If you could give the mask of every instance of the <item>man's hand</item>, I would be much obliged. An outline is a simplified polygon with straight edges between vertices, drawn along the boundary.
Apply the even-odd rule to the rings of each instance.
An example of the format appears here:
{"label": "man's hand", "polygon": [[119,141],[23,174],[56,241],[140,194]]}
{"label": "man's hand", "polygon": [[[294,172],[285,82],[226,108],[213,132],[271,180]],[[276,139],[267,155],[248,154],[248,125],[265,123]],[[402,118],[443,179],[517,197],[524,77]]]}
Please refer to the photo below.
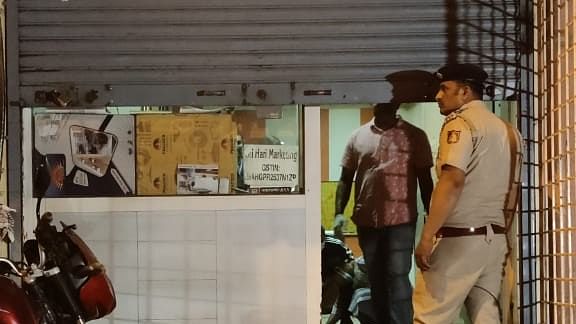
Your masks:
{"label": "man's hand", "polygon": [[333,226],[334,236],[339,239],[343,241],[344,239],[344,234],[343,232],[346,225],[347,220],[346,220],[344,215],[342,214],[336,214],[334,219]]}
{"label": "man's hand", "polygon": [[341,232],[343,229],[346,225],[346,220],[344,215],[342,214],[336,214],[334,219],[333,226],[334,231],[340,230]]}
{"label": "man's hand", "polygon": [[430,259],[432,252],[434,244],[434,238],[432,237],[428,238],[422,237],[416,249],[415,253],[415,257],[417,265],[422,271],[427,271],[430,267]]}

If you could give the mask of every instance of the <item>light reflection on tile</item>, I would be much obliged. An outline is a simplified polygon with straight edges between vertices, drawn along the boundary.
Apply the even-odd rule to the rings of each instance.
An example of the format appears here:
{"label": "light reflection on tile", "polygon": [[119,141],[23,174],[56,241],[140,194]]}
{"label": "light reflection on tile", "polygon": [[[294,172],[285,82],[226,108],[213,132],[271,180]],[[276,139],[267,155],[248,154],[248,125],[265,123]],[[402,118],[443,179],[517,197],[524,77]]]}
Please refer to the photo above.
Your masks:
{"label": "light reflection on tile", "polygon": [[[306,323],[306,293],[305,210],[258,210],[256,211],[234,211],[218,212],[218,297],[219,301],[218,318],[221,323],[231,324],[240,323],[262,324],[275,323]],[[245,235],[245,233],[258,233],[258,235]]]}
{"label": "light reflection on tile", "polygon": [[206,273],[210,272],[215,273],[216,269],[216,242],[138,242],[138,265],[140,269],[154,270],[159,271],[170,270],[181,271],[183,277],[188,273],[193,272]]}
{"label": "light reflection on tile", "polygon": [[190,319],[215,319],[217,306],[216,295],[216,280],[196,280],[187,282],[170,281],[145,281],[139,283],[139,289],[140,293],[139,302],[139,319],[175,319],[179,320]]}
{"label": "light reflection on tile", "polygon": [[138,213],[138,239],[141,241],[216,241],[216,219],[214,211],[167,211],[160,214],[157,212],[142,212]]}

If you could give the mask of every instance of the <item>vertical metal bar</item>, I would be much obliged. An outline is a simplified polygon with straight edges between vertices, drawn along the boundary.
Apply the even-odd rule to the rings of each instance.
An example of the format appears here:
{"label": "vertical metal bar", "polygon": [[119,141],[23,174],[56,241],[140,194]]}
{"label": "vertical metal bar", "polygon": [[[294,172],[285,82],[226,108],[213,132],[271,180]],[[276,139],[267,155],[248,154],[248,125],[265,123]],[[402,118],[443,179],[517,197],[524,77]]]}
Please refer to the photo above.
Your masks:
{"label": "vertical metal bar", "polygon": [[[538,111],[537,115],[539,135],[536,139],[540,145],[538,150],[540,162],[540,172],[538,176],[540,183],[544,183],[544,174],[545,162],[542,157],[545,156],[544,145],[541,138],[544,131],[543,116],[542,112],[545,107],[543,89],[546,88],[545,84],[546,77],[544,74],[546,70],[544,64],[547,53],[544,49],[546,45],[545,37],[546,29],[545,25],[547,17],[546,6],[546,2],[542,1],[537,1],[538,24],[538,33],[537,37],[538,47]],[[540,292],[540,303],[539,301],[540,316],[539,320],[545,318],[547,313],[544,302],[547,298],[547,291],[544,278],[546,271],[545,248],[546,250],[544,229],[545,223],[542,209],[544,206],[544,196],[541,192],[537,198],[539,202],[539,208],[538,213],[542,213],[538,223],[540,230],[538,233],[538,238],[541,243],[539,247],[539,258],[540,280],[539,284]],[[541,187],[541,191],[546,189]]]}
{"label": "vertical metal bar", "polygon": [[544,223],[543,231],[545,243],[543,245],[545,249],[544,255],[546,259],[545,268],[542,274],[543,276],[544,291],[546,292],[545,309],[546,319],[554,321],[554,307],[552,301],[554,293],[554,286],[550,275],[554,273],[554,244],[551,238],[553,234],[552,230],[553,216],[550,207],[552,203],[550,195],[550,162],[549,157],[552,150],[551,140],[548,136],[552,125],[549,112],[553,104],[554,85],[552,75],[552,66],[554,51],[553,45],[554,41],[554,35],[552,34],[553,16],[552,1],[545,1],[544,30],[544,60],[541,61],[544,74],[541,90],[546,92],[543,98],[543,106],[541,112],[541,116],[543,131],[541,135],[543,152],[541,156],[544,162],[542,181],[544,188],[542,206],[544,213],[543,217]]}
{"label": "vertical metal bar", "polygon": [[542,168],[540,201],[542,211],[541,256],[541,284],[542,298],[541,307],[542,315],[538,322],[549,323],[572,323],[576,316],[576,300],[574,284],[576,277],[574,273],[575,218],[576,184],[574,151],[576,151],[576,123],[575,119],[576,99],[575,46],[575,1],[557,0],[549,1],[538,1],[539,25],[538,33],[540,76],[539,100],[540,108],[539,116],[541,127],[539,137]]}
{"label": "vertical metal bar", "polygon": [[536,323],[538,314],[537,281],[536,269],[537,265],[538,245],[535,239],[535,233],[539,228],[533,224],[538,220],[537,203],[535,199],[534,188],[538,185],[536,176],[538,167],[535,162],[535,153],[538,149],[538,143],[534,140],[537,124],[535,87],[534,80],[535,68],[534,55],[534,11],[535,4],[531,1],[517,1],[514,8],[515,12],[514,16],[519,18],[515,25],[517,41],[516,58],[517,65],[516,72],[517,88],[519,92],[518,99],[519,110],[518,117],[518,128],[522,134],[525,142],[522,183],[518,224],[520,235],[518,241],[519,260],[518,265],[519,274],[518,279],[518,322],[523,323]]}
{"label": "vertical metal bar", "polygon": [[23,204],[22,197],[22,147],[21,143],[22,131],[22,113],[20,105],[19,82],[19,67],[18,12],[18,0],[6,0],[6,31],[7,37],[6,41],[7,59],[7,95],[8,99],[7,112],[7,138],[6,142],[7,154],[7,197],[8,205],[17,210],[15,217],[15,224],[16,242],[10,245],[9,252],[9,257],[16,260],[21,259],[21,254],[22,234],[23,230],[22,225],[23,220],[22,215]]}
{"label": "vertical metal bar", "polygon": [[[5,164],[6,148],[5,150],[6,120],[7,96],[6,91],[6,77],[5,42],[5,18],[6,18],[4,5],[2,7],[1,27],[0,46],[1,50],[0,53],[1,72],[0,81],[1,87],[0,96],[1,94],[0,103],[1,104],[0,111],[1,109],[0,118],[1,118],[0,125],[0,159],[1,157],[0,166],[0,180],[4,180],[4,182],[0,182],[0,185],[5,184],[5,179],[6,175],[4,162]],[[2,241],[0,244],[0,256],[7,256],[8,243]],[[4,200],[7,197],[3,197]]]}
{"label": "vertical metal bar", "polygon": [[[298,143],[300,148],[299,154],[301,155],[305,151],[306,140],[305,142],[306,117],[305,119],[306,110],[304,105],[295,105],[295,109],[297,109],[298,123],[298,129],[302,129],[299,133]],[[300,176],[299,193],[304,194],[307,187],[304,176]],[[300,166],[299,164],[300,175],[304,175],[305,173],[306,164],[303,158],[300,158]]]}

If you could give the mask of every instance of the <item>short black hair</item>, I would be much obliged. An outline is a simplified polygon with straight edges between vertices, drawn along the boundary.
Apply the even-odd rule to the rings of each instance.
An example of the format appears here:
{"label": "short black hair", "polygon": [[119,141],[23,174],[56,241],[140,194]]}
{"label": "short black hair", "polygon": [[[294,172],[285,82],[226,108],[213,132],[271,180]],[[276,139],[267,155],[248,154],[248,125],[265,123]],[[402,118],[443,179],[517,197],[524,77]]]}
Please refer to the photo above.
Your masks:
{"label": "short black hair", "polygon": [[466,80],[464,81],[456,81],[466,86],[470,87],[473,92],[481,99],[484,93],[484,86],[481,84],[475,82],[471,82]]}
{"label": "short black hair", "polygon": [[400,106],[400,104],[395,102],[387,102],[385,103],[378,103],[374,105],[374,110],[377,111],[398,110]]}

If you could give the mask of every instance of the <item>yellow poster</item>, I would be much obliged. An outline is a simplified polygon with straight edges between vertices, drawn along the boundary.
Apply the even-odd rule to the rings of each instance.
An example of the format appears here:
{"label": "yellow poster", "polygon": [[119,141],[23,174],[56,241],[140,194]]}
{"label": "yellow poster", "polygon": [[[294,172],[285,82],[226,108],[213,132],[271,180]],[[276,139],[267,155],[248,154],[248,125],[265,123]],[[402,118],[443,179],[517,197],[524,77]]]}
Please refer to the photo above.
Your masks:
{"label": "yellow poster", "polygon": [[229,194],[236,184],[236,127],[232,120],[231,115],[144,115],[136,117],[137,130],[136,134],[137,148],[137,195],[211,194]]}

